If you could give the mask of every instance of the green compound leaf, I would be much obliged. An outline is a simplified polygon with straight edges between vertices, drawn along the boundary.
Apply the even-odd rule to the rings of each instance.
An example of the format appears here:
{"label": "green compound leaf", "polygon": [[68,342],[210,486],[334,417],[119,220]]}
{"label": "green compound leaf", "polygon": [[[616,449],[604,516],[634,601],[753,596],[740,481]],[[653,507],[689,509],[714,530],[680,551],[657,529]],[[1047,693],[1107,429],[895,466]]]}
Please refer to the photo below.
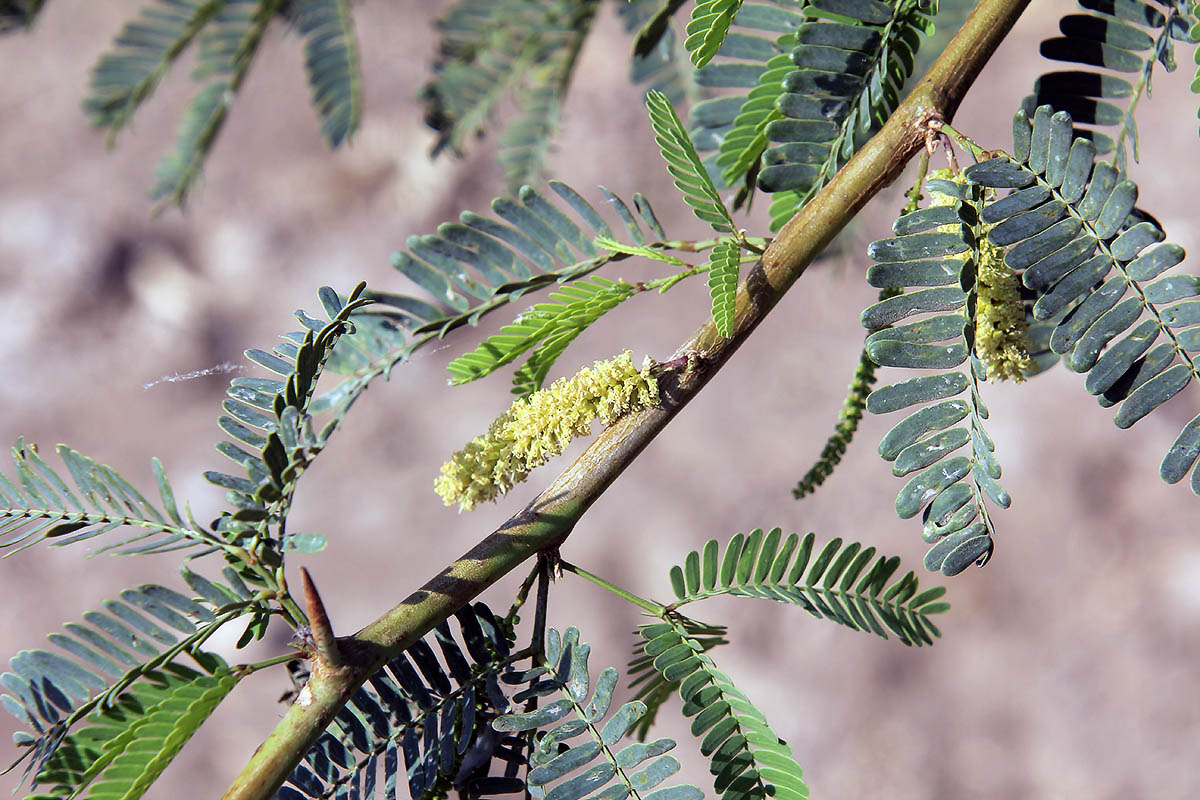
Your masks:
{"label": "green compound leaf", "polygon": [[567,284],[549,295],[550,302],[536,304],[472,351],[454,360],[447,366],[453,385],[459,385],[487,376],[536,346],[536,350],[514,379],[514,393],[527,394],[539,388],[553,363],[569,343],[599,318],[635,293],[635,287],[623,281],[612,281],[597,275]]}
{"label": "green compound leaf", "polygon": [[[895,237],[874,242],[867,249],[874,263],[866,273],[870,285],[887,290],[918,289],[881,300],[863,312],[861,321],[871,332],[866,341],[866,353],[880,366],[954,371],[912,378],[878,388],[867,399],[866,410],[878,415],[918,406],[886,434],[878,446],[881,457],[892,464],[893,475],[908,478],[894,505],[903,520],[922,514],[924,540],[932,545],[925,556],[925,567],[955,576],[973,563],[983,565],[993,551],[994,526],[985,498],[1006,509],[1011,500],[998,482],[1002,473],[984,424],[988,412],[979,395],[978,383],[986,378],[986,368],[979,354],[983,316],[976,309],[990,306],[980,299],[984,288],[976,276],[992,268],[1002,255],[997,247],[983,248],[982,189],[933,177],[924,184],[932,199],[930,207],[905,213],[893,223]],[[1035,372],[1040,362],[1027,356],[1028,374]],[[1026,311],[1021,303],[1016,311],[1023,322]]]}
{"label": "green compound leaf", "polygon": [[290,13],[300,34],[304,37],[305,63],[313,104],[321,120],[321,130],[329,145],[335,148],[355,132],[360,121],[362,102],[362,83],[358,51],[349,0],[295,0],[291,6]]}
{"label": "green compound leaf", "polygon": [[779,800],[806,800],[810,792],[803,779],[803,770],[793,758],[791,748],[770,728],[765,716],[713,661],[701,644],[690,637],[684,623],[673,620],[642,626],[639,630],[643,650],[663,679],[678,683],[685,716],[692,718],[692,734],[701,739],[700,752],[710,759],[709,769],[715,780],[714,787],[723,800],[759,800],[769,797]]}
{"label": "green compound leaf", "polygon": [[[1193,19],[1191,26],[1188,31],[1188,39],[1194,43],[1200,43],[1200,3],[1196,0],[1192,0],[1188,10]],[[1189,89],[1194,93],[1200,93],[1200,66],[1198,66]],[[1200,116],[1200,110],[1197,115]]]}
{"label": "green compound leaf", "polygon": [[674,740],[663,738],[649,744],[636,743],[618,749],[616,745],[636,727],[647,711],[646,705],[635,700],[612,710],[619,674],[614,668],[606,668],[593,682],[588,670],[589,646],[579,641],[579,631],[572,627],[560,636],[557,630],[548,631],[544,663],[522,674],[505,675],[506,682],[528,684],[528,688],[514,696],[514,701],[557,694],[561,698],[532,711],[504,715],[495,720],[492,728],[501,733],[540,732],[528,760],[527,784],[546,800],[578,800],[585,798],[628,798],[632,786],[639,797],[702,800],[704,794],[697,786],[681,785],[655,790],[661,783],[680,771],[680,762],[664,754],[675,747]]}
{"label": "green compound leaf", "polygon": [[[456,220],[438,225],[435,234],[408,237],[406,250],[394,254],[391,261],[405,283],[410,281],[420,290],[417,295],[386,291],[364,292],[373,305],[352,314],[353,332],[344,332],[327,361],[324,376],[343,376],[344,380],[313,399],[307,413],[333,415],[319,431],[322,442],[335,430],[351,406],[379,376],[387,376],[418,349],[538,291],[555,289],[632,255],[618,249],[606,253],[594,242],[604,238],[615,240],[618,231],[629,242],[656,252],[666,246],[666,235],[646,197],[635,193],[631,204],[600,186],[603,202],[595,207],[575,190],[561,182],[551,181],[546,195],[526,186],[514,197],[498,197],[491,205],[492,217],[466,211]],[[284,388],[282,381],[239,377],[232,382],[259,408],[273,409],[273,394]],[[537,381],[543,357],[555,354],[548,348],[530,368],[530,378]],[[323,323],[300,313],[301,323],[318,331]],[[617,217],[615,225],[605,220],[604,208]],[[260,448],[262,433],[248,432]]]}
{"label": "green compound leaf", "polygon": [[732,218],[724,205],[691,140],[667,97],[660,92],[650,90],[647,94],[647,104],[650,114],[650,119],[660,151],[677,186],[696,215],[718,232],[731,233],[735,228]]}
{"label": "green compound leaf", "polygon": [[0,551],[9,556],[45,541],[52,547],[64,547],[102,537],[109,539],[99,551],[125,555],[152,554],[197,547],[218,548],[226,543],[191,520],[181,518],[171,488],[161,464],[155,460],[154,465],[162,502],[159,508],[116,471],[62,444],[56,450],[67,472],[61,475],[39,454],[36,446],[19,438],[11,451],[14,468],[11,479],[0,470]]}
{"label": "green compound leaf", "polygon": [[[638,689],[634,699],[646,703],[647,711],[634,728],[633,733],[641,741],[645,741],[661,707],[679,690],[679,680],[668,680],[653,667],[654,655],[646,655],[641,646],[641,642],[635,643],[633,658],[628,665],[629,687]],[[687,618],[679,618],[691,641],[700,646],[702,653],[718,646],[728,644],[725,627],[700,623]],[[692,560],[689,555],[689,567]]]}
{"label": "green compound leaf", "polygon": [[876,365],[864,348],[861,353],[836,425],[816,461],[792,490],[794,499],[801,499],[815,492],[833,472],[840,462],[856,432],[866,406],[866,401],[876,380]]}
{"label": "green compound leaf", "polygon": [[[173,149],[159,160],[151,199],[183,206],[198,182],[205,162],[236,99],[269,27],[281,17],[304,39],[305,65],[314,105],[325,138],[334,148],[356,130],[361,110],[361,78],[349,0],[151,0],[139,14],[121,28],[110,49],[95,64],[83,106],[93,127],[106,129],[110,143],[131,121],[133,116],[190,47],[196,58],[191,77],[197,89],[181,118]],[[38,2],[27,9],[33,15],[42,4]]]}
{"label": "green compound leaf", "polygon": [[[1200,296],[1200,279],[1192,275],[1162,275],[1183,261],[1183,248],[1163,241],[1165,234],[1136,207],[1137,187],[1109,163],[1095,163],[1096,146],[1077,135],[1071,115],[1041,105],[1030,120],[1023,109],[1014,118],[1014,155],[1001,154],[963,171],[969,181],[986,187],[1019,189],[987,205],[981,216],[993,225],[988,238],[1006,247],[1005,263],[1021,273],[1022,283],[1037,296],[1031,314],[1048,326],[1047,346],[1070,370],[1087,375],[1083,385],[1104,407],[1117,406],[1114,423],[1126,429],[1176,395],[1200,376],[1200,322],[1195,299]],[[1187,424],[1159,470],[1168,482],[1181,481],[1196,463],[1193,420]],[[1200,466],[1192,472],[1191,489],[1200,495]]]}
{"label": "green compound leaf", "polygon": [[155,170],[155,182],[150,192],[151,198],[183,205],[201,174],[202,168],[249,69],[267,28],[280,7],[282,0],[225,0],[205,28],[196,36],[197,65],[192,78],[209,82],[195,96],[184,113],[173,150],[161,158]]}
{"label": "green compound leaf", "polygon": [[420,93],[426,104],[425,122],[439,134],[434,154],[448,147],[458,153],[466,142],[491,130],[493,113],[508,98],[515,107],[515,114],[500,136],[498,159],[510,191],[516,192],[523,184],[535,182],[541,169],[577,61],[600,5],[598,0],[457,0],[436,23],[440,34],[433,76]]}
{"label": "green compound leaf", "polygon": [[948,609],[947,603],[932,604],[946,593],[943,587],[918,592],[918,578],[910,571],[892,582],[900,558],[875,557],[875,549],[835,538],[815,552],[815,534],[783,536],[779,527],[767,532],[757,528],[748,535],[734,534],[722,553],[717,539],[708,541],[702,550],[689,553],[683,565],[672,567],[669,575],[676,598],[673,608],[715,596],[756,597],[798,606],[819,619],[824,618],[854,630],[869,631],[886,640],[889,631],[907,646],[931,645],[941,633],[928,617]]}
{"label": "green compound leaf", "polygon": [[88,724],[66,738],[36,778],[38,784],[56,786],[55,793],[79,792],[95,784],[90,796],[134,800],[141,797],[237,683],[239,679],[222,664],[212,675],[205,675],[179,666],[146,676],[146,680],[136,684],[112,705],[88,716]]}
{"label": "green compound leaf", "polygon": [[933,7],[925,0],[806,0],[802,3],[742,4],[715,59],[696,73],[700,86],[743,89],[744,95],[724,95],[693,106],[690,125],[699,152],[718,151],[707,162],[729,187],[741,187],[734,207],[741,207],[756,189],[772,194],[770,213],[772,230],[777,230],[836,173],[897,107],[921,43],[921,34],[931,32]]}
{"label": "green compound leaf", "polygon": [[736,309],[736,297],[740,264],[740,248],[736,240],[724,239],[715,245],[710,255],[710,262],[708,274],[708,286],[712,303],[712,312],[715,325],[721,336],[728,337],[732,335]]}
{"label": "green compound leaf", "polygon": [[[497,619],[483,603],[463,607],[453,615],[457,625],[448,620],[369,677],[288,776],[286,784],[273,796],[279,800],[387,796],[421,798],[443,797],[454,785],[473,797],[520,792],[525,788],[514,771],[503,777],[508,765],[524,761],[530,744],[514,737],[496,735],[489,725],[496,715],[509,710],[506,681],[514,660],[512,628],[506,620]],[[372,795],[376,785],[386,792]],[[500,774],[488,774],[499,766]]]}
{"label": "green compound leaf", "polygon": [[217,424],[230,438],[217,444],[217,450],[244,471],[244,477],[211,470],[204,477],[215,485],[228,489],[226,498],[237,511],[221,515],[216,529],[235,542],[246,536],[260,535],[272,521],[286,519],[296,484],[337,426],[334,422],[317,432],[313,417],[313,395],[326,366],[348,348],[338,348],[341,339],[355,329],[350,316],[370,303],[364,296],[365,284],[358,284],[345,299],[329,287],[323,287],[317,294],[329,321],[298,311],[295,315],[305,330],[288,333],[270,351],[259,349],[245,350],[247,359],[272,374],[268,377],[237,377],[231,380]]}
{"label": "green compound leaf", "polygon": [[92,71],[88,93],[82,103],[93,127],[107,128],[110,140],[129,122],[139,105],[149,98],[177,58],[194,40],[197,35],[215,16],[222,4],[219,0],[159,0],[141,11],[137,18],[124,26],[116,39],[118,46],[99,60]]}
{"label": "green compound leaf", "polygon": [[[153,583],[121,591],[119,598],[104,602],[102,611],[85,612],[82,622],[71,622],[47,637],[56,650],[22,650],[10,660],[10,671],[0,675],[0,704],[27,728],[13,736],[29,760],[24,774],[35,776],[35,783],[56,783],[70,791],[87,785],[132,743],[142,760],[133,775],[146,771],[153,779],[211,709],[201,702],[202,715],[191,724],[184,718],[172,730],[162,728],[170,722],[161,716],[149,719],[150,712],[186,684],[214,689],[193,669],[181,665],[183,655],[217,678],[229,677],[229,670],[219,658],[202,650],[204,642],[225,624],[245,615],[259,613],[263,604],[255,599],[229,567],[225,571],[229,584],[208,580],[184,568],[182,577],[198,598]],[[118,748],[103,743],[117,736],[125,737]],[[134,728],[146,724],[157,726],[159,733]],[[165,737],[159,744],[145,744],[149,736]],[[176,705],[168,709],[173,716],[186,710]],[[110,757],[101,760],[101,743]],[[109,772],[103,784],[116,778]],[[211,698],[214,705],[225,692]],[[192,693],[191,700],[204,700]]]}
{"label": "green compound leaf", "polygon": [[680,55],[681,48],[671,20],[684,0],[629,0],[618,4],[618,12],[626,32],[635,36],[630,74],[630,82],[635,85],[647,84],[647,88],[661,91],[677,104],[695,93],[694,70],[689,62]]}
{"label": "green compound leaf", "polygon": [[708,63],[718,51],[725,39],[735,15],[742,6],[742,0],[701,0],[695,7],[685,31],[687,35],[684,46],[690,52],[693,65],[698,68]]}
{"label": "green compound leaf", "polygon": [[1079,8],[1061,18],[1059,25],[1062,35],[1041,42],[1041,54],[1052,61],[1065,62],[1079,68],[1045,73],[1036,79],[1032,94],[1023,99],[1022,107],[1030,117],[1043,103],[1071,115],[1077,136],[1091,141],[1099,153],[1114,152],[1117,167],[1123,175],[1127,170],[1127,148],[1136,162],[1139,158],[1138,131],[1134,112],[1143,96],[1148,97],[1155,68],[1159,64],[1168,72],[1175,71],[1174,40],[1194,43],[1200,40],[1196,2],[1186,9],[1183,0],[1153,3],[1138,0],[1121,0],[1115,3],[1096,0],[1079,0]]}

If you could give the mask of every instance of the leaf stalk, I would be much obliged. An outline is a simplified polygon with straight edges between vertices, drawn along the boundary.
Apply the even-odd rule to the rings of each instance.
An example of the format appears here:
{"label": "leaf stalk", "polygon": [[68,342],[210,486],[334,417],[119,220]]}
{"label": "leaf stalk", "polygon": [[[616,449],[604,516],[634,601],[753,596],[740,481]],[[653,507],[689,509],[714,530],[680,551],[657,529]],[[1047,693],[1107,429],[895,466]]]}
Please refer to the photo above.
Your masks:
{"label": "leaf stalk", "polygon": [[667,610],[665,606],[643,598],[596,575],[582,568],[568,562],[560,560],[559,564],[562,570],[576,575],[644,610],[655,617],[663,617]]}

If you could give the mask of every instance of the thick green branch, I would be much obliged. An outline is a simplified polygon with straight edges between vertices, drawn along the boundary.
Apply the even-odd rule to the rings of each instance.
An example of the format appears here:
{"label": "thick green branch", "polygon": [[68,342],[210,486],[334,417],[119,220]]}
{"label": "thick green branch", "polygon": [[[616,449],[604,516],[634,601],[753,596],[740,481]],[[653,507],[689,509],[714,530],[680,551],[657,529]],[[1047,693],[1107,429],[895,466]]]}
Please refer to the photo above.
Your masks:
{"label": "thick green branch", "polygon": [[342,666],[314,662],[312,677],[282,721],[255,754],[225,795],[226,800],[264,800],[271,797],[359,685],[385,664],[511,570],[540,551],[557,547],[569,534],[581,516],[733,354],[813,260],[873,195],[892,182],[924,144],[929,120],[951,120],[966,91],[1030,0],[982,0],[966,23],[892,118],[803,210],[786,225],[739,289],[735,327],[731,338],[721,338],[710,321],[677,350],[677,357],[695,355],[687,367],[668,373],[659,381],[664,399],[662,406],[627,416],[606,431],[530,505],[390,611],[353,636],[338,640]]}

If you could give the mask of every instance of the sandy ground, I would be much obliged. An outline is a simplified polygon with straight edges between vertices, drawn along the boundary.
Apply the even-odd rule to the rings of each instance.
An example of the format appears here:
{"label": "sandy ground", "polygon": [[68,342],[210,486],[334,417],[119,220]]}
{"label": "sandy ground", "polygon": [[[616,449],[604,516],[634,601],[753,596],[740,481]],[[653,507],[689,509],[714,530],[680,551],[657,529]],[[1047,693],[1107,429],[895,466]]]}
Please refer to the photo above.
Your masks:
{"label": "sandy ground", "polygon": [[[66,443],[117,468],[149,492],[149,457],[159,455],[201,520],[215,515],[223,501],[199,473],[221,465],[214,422],[228,374],[150,385],[162,377],[238,362],[243,347],[268,345],[324,283],[346,292],[356,281],[407,292],[388,260],[409,234],[426,232],[464,208],[484,209],[500,183],[486,142],[465,159],[427,160],[430,141],[413,99],[432,51],[431,4],[366,2],[356,6],[367,82],[365,123],[352,148],[329,154],[307,105],[297,41],[279,31],[271,36],[209,164],[205,187],[188,210],[151,218],[144,193],[188,91],[183,73],[172,76],[110,152],[78,109],[89,67],[141,0],[104,3],[52,3],[36,33],[0,41],[0,191],[0,439]],[[997,516],[1001,540],[992,564],[949,581],[953,608],[936,647],[913,650],[812,620],[794,608],[763,602],[717,603],[702,616],[736,626],[718,661],[769,714],[806,769],[815,796],[830,798],[1179,798],[1199,796],[1200,699],[1193,676],[1200,653],[1200,550],[1192,495],[1157,480],[1157,462],[1197,404],[1193,393],[1124,433],[1082,392],[1080,377],[1059,369],[1028,385],[990,390],[991,425],[1014,508]],[[788,492],[829,433],[863,337],[856,318],[874,294],[862,281],[865,242],[884,235],[899,203],[897,187],[875,201],[852,234],[848,256],[810,271],[734,360],[585,517],[564,549],[566,557],[650,597],[668,596],[666,567],[707,540],[760,526],[864,540],[917,566],[924,549],[915,524],[895,519],[890,505],[899,485],[872,450],[891,421],[869,418],[842,468],[814,498],[796,504]],[[370,393],[305,480],[291,528],[329,534],[327,553],[298,560],[313,569],[340,632],[368,622],[508,517],[551,478],[539,475],[504,502],[462,516],[444,508],[429,489],[440,462],[507,404],[507,378],[449,390],[443,366],[480,335],[472,332],[424,352]],[[588,46],[567,106],[550,173],[582,189],[602,183],[626,197],[640,190],[654,200],[669,232],[682,238],[702,231],[676,203],[624,67],[620,30],[609,9]],[[174,561],[117,559],[42,548],[0,563],[7,613],[0,615],[2,651],[42,646],[42,636],[132,584],[171,580]],[[1189,251],[1199,246],[1193,171],[1199,149],[1186,46],[1180,73],[1161,80],[1139,115],[1147,144],[1136,173],[1144,204]],[[286,676],[269,671],[243,683],[148,797],[216,797],[279,716]],[[1033,56],[1067,2],[1035,1],[963,107],[958,126],[994,147],[1008,146],[1008,116],[1045,62]],[[639,298],[572,347],[559,374],[623,348],[663,358],[705,318],[708,297],[699,283],[662,298]],[[566,581],[555,588],[552,620],[579,626],[594,645],[593,665],[624,665],[637,611],[587,585]],[[668,726],[692,780],[708,780],[687,731]],[[283,652],[282,631],[253,656]],[[485,596],[505,606],[507,584]]]}

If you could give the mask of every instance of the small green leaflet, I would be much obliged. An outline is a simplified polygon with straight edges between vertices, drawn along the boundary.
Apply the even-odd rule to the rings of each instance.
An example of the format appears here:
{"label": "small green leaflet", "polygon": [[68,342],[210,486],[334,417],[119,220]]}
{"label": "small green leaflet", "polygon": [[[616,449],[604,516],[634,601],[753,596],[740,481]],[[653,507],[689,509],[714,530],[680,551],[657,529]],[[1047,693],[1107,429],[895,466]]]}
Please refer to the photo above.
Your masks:
{"label": "small green leaflet", "polygon": [[710,263],[707,282],[712,302],[712,312],[715,325],[720,335],[727,338],[732,335],[736,308],[736,294],[739,275],[740,257],[740,247],[735,239],[723,239],[715,245],[710,255]]}
{"label": "small green leaflet", "polygon": [[609,237],[599,236],[593,240],[595,245],[600,248],[629,255],[639,256],[669,264],[680,266],[689,266],[685,262],[660,250],[651,247],[625,244]]}
{"label": "small green leaflet", "polygon": [[652,90],[647,93],[647,105],[657,144],[677,187],[698,217],[706,222],[717,232],[730,233],[735,230],[734,221],[721,199],[681,121],[666,96],[660,92]]}
{"label": "small green leaflet", "polygon": [[690,52],[693,65],[698,68],[704,66],[714,57],[724,41],[734,17],[742,4],[742,0],[702,0],[695,6],[690,20],[685,29],[686,37],[684,47]]}
{"label": "small green leaflet", "polygon": [[295,552],[307,554],[315,554],[323,551],[327,545],[327,537],[321,534],[303,533],[287,534],[283,540],[283,552]]}

